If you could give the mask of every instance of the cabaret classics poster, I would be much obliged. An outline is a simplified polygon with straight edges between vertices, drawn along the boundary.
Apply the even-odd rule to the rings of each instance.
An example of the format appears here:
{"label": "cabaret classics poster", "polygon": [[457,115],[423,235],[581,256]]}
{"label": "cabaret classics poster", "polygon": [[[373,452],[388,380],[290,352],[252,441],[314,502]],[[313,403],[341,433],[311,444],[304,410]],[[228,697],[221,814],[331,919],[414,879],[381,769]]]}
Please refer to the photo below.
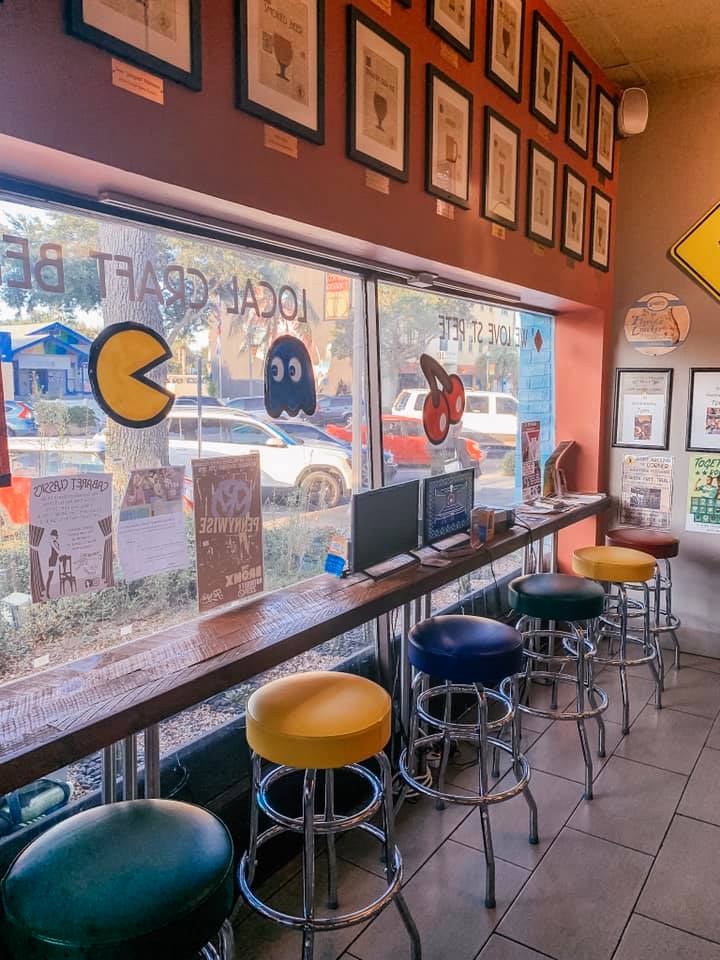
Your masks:
{"label": "cabaret classics poster", "polygon": [[197,460],[192,463],[199,610],[203,612],[224,604],[246,598],[262,591],[264,586],[260,459],[258,452],[246,455]]}

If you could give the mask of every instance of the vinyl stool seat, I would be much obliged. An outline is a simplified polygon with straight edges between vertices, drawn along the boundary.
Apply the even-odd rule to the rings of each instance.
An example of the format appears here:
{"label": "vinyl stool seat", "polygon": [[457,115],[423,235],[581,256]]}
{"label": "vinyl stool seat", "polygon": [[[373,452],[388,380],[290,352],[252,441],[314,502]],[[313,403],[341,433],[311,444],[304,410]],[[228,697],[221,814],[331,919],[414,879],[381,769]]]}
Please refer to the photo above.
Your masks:
{"label": "vinyl stool seat", "polygon": [[611,546],[635,549],[651,555],[656,559],[670,559],[679,555],[679,539],[666,532],[645,528],[623,527],[610,530],[606,536],[606,545]]}
{"label": "vinyl stool seat", "polygon": [[582,577],[556,573],[540,573],[518,577],[511,582],[508,588],[509,601],[513,610],[523,615],[543,620],[551,620],[575,622],[597,618],[603,613],[604,603],[604,591],[601,585],[592,580]]}
{"label": "vinyl stool seat", "polygon": [[622,583],[644,582],[653,578],[655,573],[655,557],[647,553],[631,548],[612,546],[591,546],[578,549],[573,552],[572,561],[573,571],[580,576],[586,577],[603,582]]}
{"label": "vinyl stool seat", "polygon": [[410,663],[422,673],[454,683],[480,683],[488,687],[494,687],[506,677],[518,672],[521,668],[523,652],[523,639],[512,627],[487,618],[457,615],[448,615],[430,618],[418,624],[410,631],[408,651]]}
{"label": "vinyl stool seat", "polygon": [[71,817],[44,833],[21,852],[2,881],[3,918],[0,924],[0,956],[41,960],[155,960],[159,957],[191,958],[211,940],[231,912],[234,894],[232,840],[225,826],[214,815],[201,808],[170,800],[135,800],[94,808]]}
{"label": "vinyl stool seat", "polygon": [[287,676],[267,684],[254,692],[247,705],[246,722],[247,741],[252,751],[271,762],[301,769],[331,769],[358,763],[382,751],[391,736],[391,699],[384,689],[366,678],[334,671],[318,671]]}

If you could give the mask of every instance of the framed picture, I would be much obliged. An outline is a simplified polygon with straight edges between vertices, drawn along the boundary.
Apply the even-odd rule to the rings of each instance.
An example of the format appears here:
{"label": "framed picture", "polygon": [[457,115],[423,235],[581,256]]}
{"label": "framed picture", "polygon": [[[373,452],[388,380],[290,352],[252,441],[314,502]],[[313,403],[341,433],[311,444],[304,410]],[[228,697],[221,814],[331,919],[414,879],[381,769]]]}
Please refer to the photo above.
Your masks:
{"label": "framed picture", "polygon": [[612,199],[594,186],[591,195],[591,216],[589,261],[591,265],[605,272],[609,271],[610,250]]}
{"label": "framed picture", "polygon": [[562,42],[560,37],[536,10],[533,16],[533,42],[531,95],[530,110],[536,117],[553,131],[557,132],[559,125],[560,86],[562,63]]}
{"label": "framed picture", "polygon": [[690,451],[720,453],[720,368],[690,368],[687,436],[686,449]]}
{"label": "framed picture", "polygon": [[459,51],[467,59],[472,61],[474,57],[475,10],[476,0],[427,0],[428,5],[427,12],[428,25],[449,44]]}
{"label": "framed picture", "polygon": [[673,377],[673,369],[624,368],[616,370],[613,427],[613,446],[665,450],[669,448],[670,417]]}
{"label": "framed picture", "polygon": [[407,182],[409,165],[409,99],[410,49],[355,8],[348,6],[348,121],[347,150],[350,157],[384,174]]}
{"label": "framed picture", "polygon": [[587,185],[585,180],[566,165],[564,169],[563,201],[561,239],[561,250],[569,256],[577,260],[583,260],[584,254],[585,217]]}
{"label": "framed picture", "polygon": [[201,90],[200,0],[177,0],[173,3],[119,3],[106,0],[67,0],[66,13],[67,30],[70,34],[92,43],[117,56],[132,62],[144,69],[185,85],[194,90]]}
{"label": "framed picture", "polygon": [[595,125],[595,141],[594,164],[602,173],[611,178],[614,170],[615,126],[615,103],[602,88],[598,86],[596,100]]}
{"label": "framed picture", "polygon": [[491,108],[485,106],[485,118],[483,216],[510,229],[518,229],[518,183],[520,132],[518,128],[504,119]]}
{"label": "framed picture", "polygon": [[236,62],[236,106],[292,134],[319,144],[324,143],[324,0],[273,0],[272,4],[259,0],[236,0],[237,21]]}
{"label": "framed picture", "polygon": [[427,78],[426,189],[432,194],[467,209],[469,205],[469,194],[473,95],[432,65],[427,65]]}
{"label": "framed picture", "polygon": [[566,142],[584,158],[588,156],[589,124],[591,89],[591,75],[574,55],[570,53],[568,60],[566,119]]}
{"label": "framed picture", "polygon": [[486,75],[516,101],[521,101],[524,16],[525,0],[488,0],[486,38]]}
{"label": "framed picture", "polygon": [[527,217],[526,233],[528,237],[536,242],[549,247],[554,246],[555,234],[555,208],[557,169],[557,160],[553,156],[534,141],[529,141],[528,168]]}

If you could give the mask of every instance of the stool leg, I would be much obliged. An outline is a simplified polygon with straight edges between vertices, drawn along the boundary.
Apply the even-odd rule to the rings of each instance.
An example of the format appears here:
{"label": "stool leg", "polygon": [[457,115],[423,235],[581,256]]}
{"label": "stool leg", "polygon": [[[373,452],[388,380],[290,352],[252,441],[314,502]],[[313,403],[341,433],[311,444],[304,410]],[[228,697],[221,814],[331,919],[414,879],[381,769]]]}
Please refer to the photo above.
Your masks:
{"label": "stool leg", "polygon": [[[665,615],[667,624],[672,624],[672,580],[671,565],[669,560],[665,559],[666,582],[665,595]],[[680,644],[677,635],[677,629],[674,628],[669,631],[673,640],[674,648],[674,664],[677,671],[681,668],[680,656],[681,652]]]}
{"label": "stool leg", "polygon": [[[314,836],[314,808],[316,781],[316,770],[306,770],[303,788],[303,811],[304,833],[303,858],[303,916],[305,920],[312,921],[314,914],[315,849]],[[308,925],[303,931],[302,960],[313,960],[314,954],[314,931]]]}
{"label": "stool leg", "polygon": [[[584,719],[579,717],[576,722],[585,764],[585,799],[589,800],[593,799],[593,771],[592,754],[589,746]],[[579,635],[577,641],[577,705],[578,713],[583,713],[585,705],[585,685],[586,675],[585,644]]]}
{"label": "stool leg", "polygon": [[[478,698],[478,739],[479,761],[479,783],[481,795],[486,795],[489,791],[487,763],[488,759],[488,733],[487,728],[488,714],[487,701],[482,686],[475,684]],[[496,905],[495,888],[495,862],[489,814],[489,805],[482,802],[479,806],[486,864],[486,886],[485,907],[494,909]]]}
{"label": "stool leg", "polygon": [[654,650],[656,658],[650,662],[655,677],[656,687],[656,705],[657,709],[662,709],[662,694],[664,687],[664,662],[659,632],[653,633],[651,629],[650,602],[650,593],[648,584],[642,584],[644,608],[643,613],[643,632],[644,652],[648,653]]}
{"label": "stool leg", "polygon": [[[379,764],[384,788],[383,807],[384,811],[385,861],[385,870],[388,883],[391,881],[395,859],[394,815],[393,804],[393,777],[390,763],[385,753],[381,752],[375,756]],[[398,892],[394,897],[394,901],[411,941],[411,960],[421,960],[421,943],[419,933],[402,893]]]}
{"label": "stool leg", "polygon": [[[445,778],[451,747],[451,740],[449,732],[446,729],[443,734],[442,747],[438,778],[438,790],[443,793],[445,789]],[[449,681],[446,681],[446,691],[444,701],[444,709],[443,718],[445,723],[449,723],[451,719],[451,714],[452,700]],[[436,810],[445,810],[445,802],[441,799],[436,800]]]}
{"label": "stool leg", "polygon": [[[623,585],[618,585],[619,595],[620,627],[620,658],[625,662],[627,655],[627,636],[628,622],[627,593]],[[627,669],[625,665],[621,665],[619,669],[622,701],[623,705],[622,724],[622,735],[629,735],[629,694],[627,680]]]}
{"label": "stool leg", "polygon": [[[597,710],[597,701],[594,690],[594,665],[592,656],[586,657],[586,672],[587,678],[588,698],[592,708]],[[606,754],[605,729],[604,721],[602,715],[598,713],[597,717],[598,733],[598,749],[597,754],[599,758],[604,758]],[[596,642],[597,624],[597,620],[593,620],[586,623],[586,634],[589,640]]]}
{"label": "stool leg", "polygon": [[[327,833],[326,840],[328,863],[328,892],[327,905],[329,909],[338,909],[337,886],[337,864],[334,833]],[[325,772],[325,821],[331,824],[334,820],[334,770],[328,768]]]}
{"label": "stool leg", "polygon": [[252,887],[257,866],[257,843],[259,823],[259,808],[257,799],[261,777],[261,757],[253,752],[251,761],[252,767],[252,779],[250,809],[250,822],[248,856],[248,884]]}
{"label": "stool leg", "polygon": [[[520,714],[518,707],[520,700],[520,692],[519,675],[514,675],[512,679],[512,699],[514,711],[513,718],[511,722],[511,730],[514,772],[519,781],[523,773],[518,760],[521,750],[521,735],[518,721]],[[539,843],[538,828],[538,815],[536,803],[528,785],[524,789],[523,794],[529,809],[529,842],[534,845]]]}

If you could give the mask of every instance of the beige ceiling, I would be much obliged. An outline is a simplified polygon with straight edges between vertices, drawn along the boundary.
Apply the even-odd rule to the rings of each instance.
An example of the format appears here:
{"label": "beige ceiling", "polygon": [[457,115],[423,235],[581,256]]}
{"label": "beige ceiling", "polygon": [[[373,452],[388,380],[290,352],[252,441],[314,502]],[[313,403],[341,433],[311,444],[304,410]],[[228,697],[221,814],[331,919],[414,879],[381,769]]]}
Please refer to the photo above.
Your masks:
{"label": "beige ceiling", "polygon": [[682,79],[720,71],[720,0],[547,0],[565,22],[570,30],[593,58],[622,87],[641,85],[675,79]]}

